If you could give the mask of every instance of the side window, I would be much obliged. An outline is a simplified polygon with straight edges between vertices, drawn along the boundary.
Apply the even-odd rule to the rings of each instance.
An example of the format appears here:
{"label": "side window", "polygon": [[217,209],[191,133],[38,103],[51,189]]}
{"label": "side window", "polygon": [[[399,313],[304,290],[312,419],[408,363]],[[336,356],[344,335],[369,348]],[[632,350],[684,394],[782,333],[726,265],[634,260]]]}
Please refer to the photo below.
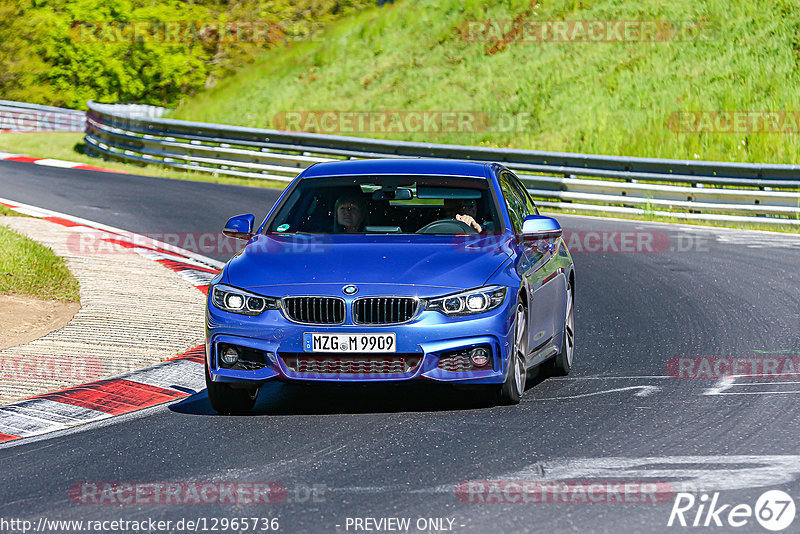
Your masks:
{"label": "side window", "polygon": [[504,172],[499,176],[499,181],[503,195],[509,214],[514,231],[517,234],[521,233],[522,223],[525,217],[525,201],[520,197],[520,193],[514,184],[510,174]]}
{"label": "side window", "polygon": [[525,209],[526,213],[525,217],[532,215],[539,215],[538,211],[532,198],[530,194],[522,183],[517,176],[513,176],[512,180],[519,193],[525,204]]}

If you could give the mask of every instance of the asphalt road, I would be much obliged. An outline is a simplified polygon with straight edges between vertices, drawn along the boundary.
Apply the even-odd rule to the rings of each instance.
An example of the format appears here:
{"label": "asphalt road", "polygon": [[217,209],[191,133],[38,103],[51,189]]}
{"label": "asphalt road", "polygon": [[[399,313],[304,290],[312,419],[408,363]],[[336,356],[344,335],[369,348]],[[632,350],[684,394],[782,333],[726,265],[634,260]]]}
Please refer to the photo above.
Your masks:
{"label": "asphalt road", "polygon": [[[217,236],[230,216],[245,213],[254,213],[259,222],[278,198],[279,190],[167,179],[121,174],[56,168],[0,160],[0,197],[62,212],[118,228],[155,237],[175,233],[180,240],[188,233],[210,233]],[[210,252],[206,255],[222,261],[227,260],[223,247],[219,247],[220,253]]]}
{"label": "asphalt road", "polygon": [[[689,365],[684,374],[734,358],[791,362],[800,355],[800,238],[568,216],[558,217],[570,236],[576,268],[576,364],[570,378],[537,378],[518,407],[486,407],[468,391],[427,388],[318,388],[275,385],[264,388],[252,417],[213,416],[204,392],[174,404],[0,448],[0,532],[3,520],[170,520],[212,518],[278,518],[280,532],[390,532],[364,519],[410,518],[409,532],[599,532],[702,531],[767,532],[753,517],[740,529],[727,524],[730,505],[719,517],[723,527],[666,527],[679,491],[693,491],[699,502],[684,515],[691,525],[703,494],[719,504],[752,506],[766,490],[784,490],[800,505],[800,376],[745,378],[731,380],[675,378],[677,365]],[[254,212],[260,217],[275,197],[275,191],[111,174],[50,169],[0,162],[0,196],[136,231],[214,231],[233,213]],[[286,488],[285,499],[272,504],[76,504],[68,492],[83,483],[190,482],[274,482]],[[658,502],[635,503],[636,492],[614,504],[614,490],[594,502],[582,497],[577,482],[661,483]],[[511,502],[519,494],[488,491],[520,482],[572,481],[559,503]],[[642,236],[657,244],[656,251],[617,252],[624,235]],[[800,533],[800,518],[783,531]]]}

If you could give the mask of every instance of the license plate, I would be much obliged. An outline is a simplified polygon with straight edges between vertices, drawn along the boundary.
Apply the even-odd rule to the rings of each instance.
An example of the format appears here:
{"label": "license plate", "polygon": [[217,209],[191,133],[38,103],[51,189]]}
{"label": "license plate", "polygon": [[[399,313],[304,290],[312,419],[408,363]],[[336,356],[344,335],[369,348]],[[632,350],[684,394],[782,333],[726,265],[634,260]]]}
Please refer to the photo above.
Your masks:
{"label": "license plate", "polygon": [[392,333],[380,334],[342,334],[304,333],[304,352],[311,352],[369,353],[391,353],[396,352],[396,334]]}

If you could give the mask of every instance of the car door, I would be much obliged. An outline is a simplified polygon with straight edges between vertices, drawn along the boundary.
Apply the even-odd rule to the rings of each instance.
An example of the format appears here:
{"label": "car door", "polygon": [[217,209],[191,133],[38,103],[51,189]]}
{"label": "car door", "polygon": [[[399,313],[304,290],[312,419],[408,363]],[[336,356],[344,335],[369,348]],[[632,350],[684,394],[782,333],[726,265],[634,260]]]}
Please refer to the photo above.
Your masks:
{"label": "car door", "polygon": [[529,347],[532,352],[538,352],[543,348],[547,349],[560,325],[557,318],[560,317],[559,306],[562,291],[558,285],[563,282],[558,275],[557,262],[553,261],[557,248],[552,243],[523,238],[521,231],[523,222],[526,217],[539,214],[532,200],[516,177],[508,171],[503,171],[499,178],[500,184],[516,237],[515,241],[519,257],[518,271],[528,291]]}

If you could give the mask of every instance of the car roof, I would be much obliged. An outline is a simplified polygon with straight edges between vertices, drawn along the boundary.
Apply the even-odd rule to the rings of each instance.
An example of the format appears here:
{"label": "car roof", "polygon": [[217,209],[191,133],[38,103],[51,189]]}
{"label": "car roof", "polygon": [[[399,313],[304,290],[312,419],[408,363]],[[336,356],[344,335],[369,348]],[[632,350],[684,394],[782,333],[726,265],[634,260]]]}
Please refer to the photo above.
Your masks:
{"label": "car roof", "polygon": [[360,175],[404,175],[408,174],[486,178],[487,174],[486,168],[489,164],[485,162],[420,158],[406,158],[402,159],[374,159],[352,160],[318,163],[305,170],[302,174],[302,178]]}

